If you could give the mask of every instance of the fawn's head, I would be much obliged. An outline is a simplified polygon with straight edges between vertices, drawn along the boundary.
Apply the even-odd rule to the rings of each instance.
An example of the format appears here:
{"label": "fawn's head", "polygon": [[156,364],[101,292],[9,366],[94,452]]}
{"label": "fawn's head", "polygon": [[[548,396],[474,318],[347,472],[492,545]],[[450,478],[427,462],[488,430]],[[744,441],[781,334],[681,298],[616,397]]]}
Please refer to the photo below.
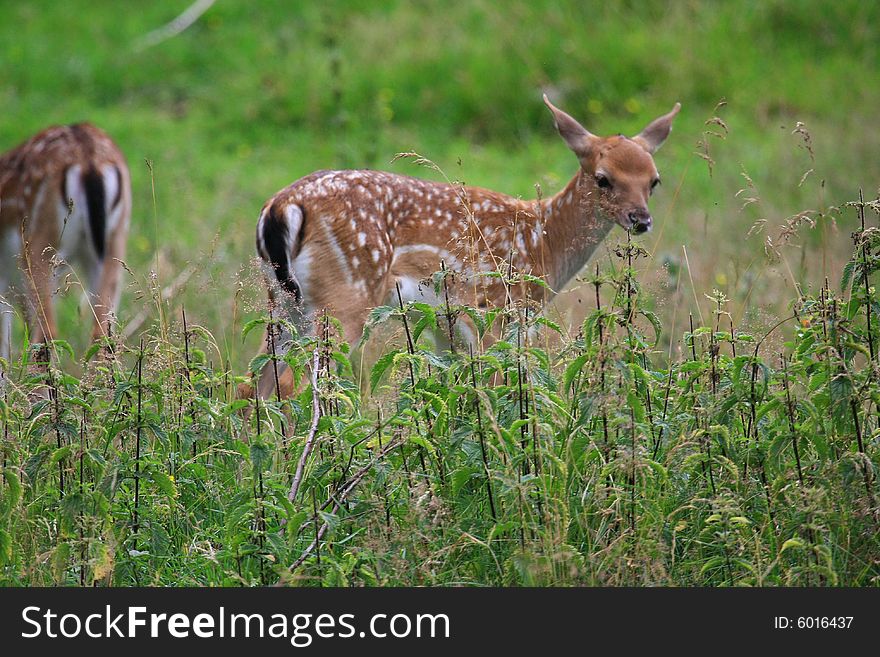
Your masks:
{"label": "fawn's head", "polygon": [[660,180],[652,155],[662,144],[670,133],[672,122],[681,107],[678,102],[669,113],[652,121],[637,135],[631,138],[620,135],[604,138],[592,134],[571,116],[553,105],[544,94],[544,101],[553,114],[556,128],[568,146],[577,156],[589,187],[588,191],[595,214],[600,217],[615,221],[625,229],[640,233],[650,230],[652,219],[647,206],[649,197]]}

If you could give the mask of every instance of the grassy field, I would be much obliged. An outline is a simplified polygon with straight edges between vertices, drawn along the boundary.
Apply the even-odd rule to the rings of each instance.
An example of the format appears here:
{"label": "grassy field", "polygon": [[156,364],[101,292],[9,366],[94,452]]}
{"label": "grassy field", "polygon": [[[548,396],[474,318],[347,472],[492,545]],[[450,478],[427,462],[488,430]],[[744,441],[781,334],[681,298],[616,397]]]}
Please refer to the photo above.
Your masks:
{"label": "grassy field", "polygon": [[[144,3],[135,13],[107,0],[11,3],[0,27],[0,149],[10,148],[48,124],[90,119],[111,133],[130,160],[135,206],[119,324],[132,335],[112,351],[88,352],[77,298],[63,300],[58,358],[47,379],[20,362],[4,392],[0,559],[3,584],[340,584],[877,585],[880,573],[875,472],[878,462],[877,306],[871,282],[876,263],[877,205],[847,205],[880,190],[880,140],[875,109],[880,101],[880,6],[861,2],[462,2],[216,2],[190,29],[155,46],[143,39],[189,6],[189,1]],[[305,372],[317,352],[319,380],[296,400],[266,402],[245,418],[231,391],[259,346],[265,296],[253,267],[253,232],[260,206],[276,190],[316,168],[367,167],[437,177],[394,154],[413,150],[433,160],[451,178],[525,197],[556,191],[577,167],[541,102],[543,91],[597,134],[632,133],[680,100],[684,107],[657,159],[665,183],[652,201],[656,229],[632,243],[616,229],[594,258],[602,273],[598,286],[588,271],[539,318],[512,307],[479,319],[506,323],[506,340],[475,356],[430,351],[426,335],[411,351],[398,338],[404,317],[390,309],[379,311],[366,367],[336,339],[302,340],[287,358]],[[422,307],[407,317],[413,328],[432,326],[443,315]],[[287,499],[302,454],[309,456],[296,497]],[[39,385],[50,389],[49,401],[34,398]],[[520,328],[538,323],[535,342]]]}

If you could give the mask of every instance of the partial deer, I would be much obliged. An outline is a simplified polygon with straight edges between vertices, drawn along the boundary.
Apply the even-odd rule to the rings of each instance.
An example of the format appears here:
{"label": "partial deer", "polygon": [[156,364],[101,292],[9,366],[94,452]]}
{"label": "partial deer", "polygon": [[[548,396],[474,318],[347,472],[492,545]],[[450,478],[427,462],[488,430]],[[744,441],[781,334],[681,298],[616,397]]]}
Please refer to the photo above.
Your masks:
{"label": "partial deer", "polygon": [[48,128],[0,157],[0,328],[0,356],[9,359],[13,309],[7,299],[10,292],[22,299],[31,343],[44,343],[58,336],[53,302],[60,264],[75,264],[89,299],[93,319],[92,340],[104,335],[110,318],[115,312],[119,301],[122,267],[131,211],[131,189],[129,169],[120,150],[104,132],[88,123]]}
{"label": "partial deer", "polygon": [[[566,187],[550,198],[526,201],[487,189],[432,182],[375,170],[319,171],[300,179],[270,198],[263,208],[256,228],[256,248],[268,271],[270,304],[282,308],[299,332],[314,332],[315,314],[325,310],[340,321],[347,340],[358,341],[371,307],[396,302],[397,287],[404,301],[420,300],[437,304],[432,283],[424,282],[443,266],[457,274],[449,295],[480,307],[498,307],[525,297],[544,302],[565,286],[584,265],[615,223],[638,234],[651,229],[652,221],[647,200],[661,180],[652,157],[669,134],[680,103],[631,138],[620,135],[604,138],[592,134],[571,116],[553,105],[545,94],[544,101],[552,113],[558,131],[581,165]],[[514,269],[544,279],[550,290],[534,283],[508,287],[503,281],[477,274],[495,270],[506,263]],[[256,392],[262,399],[271,396],[279,383],[284,394],[291,393],[295,384],[287,367],[277,383],[265,367],[260,375]]]}

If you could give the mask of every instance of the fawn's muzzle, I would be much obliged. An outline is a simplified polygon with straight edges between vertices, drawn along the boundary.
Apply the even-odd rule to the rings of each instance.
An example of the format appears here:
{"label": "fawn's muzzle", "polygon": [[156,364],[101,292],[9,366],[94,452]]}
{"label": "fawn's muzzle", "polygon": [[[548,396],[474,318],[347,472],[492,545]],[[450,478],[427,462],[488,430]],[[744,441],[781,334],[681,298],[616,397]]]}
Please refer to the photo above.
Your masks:
{"label": "fawn's muzzle", "polygon": [[632,231],[637,234],[641,234],[650,230],[652,226],[652,217],[645,210],[632,210],[628,215]]}

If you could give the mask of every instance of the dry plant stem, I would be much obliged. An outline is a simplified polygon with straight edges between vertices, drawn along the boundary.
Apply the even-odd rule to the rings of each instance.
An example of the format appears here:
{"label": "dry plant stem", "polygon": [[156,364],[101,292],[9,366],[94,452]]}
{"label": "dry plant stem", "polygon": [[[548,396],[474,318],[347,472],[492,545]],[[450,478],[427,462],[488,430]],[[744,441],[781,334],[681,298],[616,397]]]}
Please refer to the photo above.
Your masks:
{"label": "dry plant stem", "polygon": [[717,496],[717,489],[714,481],[713,466],[713,458],[711,452],[711,443],[706,431],[704,431],[701,436],[701,445],[705,447],[705,455],[706,461],[704,467],[704,475],[708,473],[708,478],[713,496]]}
{"label": "dry plant stem", "polygon": [[517,308],[517,349],[516,353],[517,363],[517,395],[519,418],[523,423],[520,428],[521,447],[523,458],[522,472],[525,475],[529,474],[529,461],[527,453],[527,431],[525,422],[526,418],[525,402],[523,394],[523,390],[522,381],[524,373],[522,363],[522,353],[523,347],[521,338],[524,325],[522,316]]}
{"label": "dry plant stem", "polygon": [[804,484],[803,474],[798,445],[798,437],[794,421],[795,409],[791,398],[787,368],[787,359],[781,354],[780,359],[782,360],[784,379],[784,385],[786,401],[786,410],[794,455],[797,469],[799,483],[803,486]]}
{"label": "dry plant stem", "polygon": [[472,347],[470,347],[470,366],[475,394],[475,406],[479,440],[480,440],[481,454],[487,479],[486,481],[488,500],[493,521],[497,521],[497,518],[492,487],[491,473],[489,466],[485,443],[485,438],[483,433],[481,413],[477,390],[477,381]]}
{"label": "dry plant stem", "polygon": [[673,371],[671,364],[668,364],[668,372],[662,418],[660,428],[654,443],[654,448],[652,454],[652,460],[656,461],[659,455],[659,451],[661,446],[666,420],[667,416]]}
{"label": "dry plant stem", "polygon": [[308,435],[306,439],[304,447],[298,463],[288,496],[288,499],[292,504],[295,500],[302,481],[306,464],[314,445],[321,413],[320,412],[320,396],[318,388],[318,380],[320,368],[320,354],[317,347],[313,353],[312,372],[311,382],[312,386],[312,420]]}
{"label": "dry plant stem", "polygon": [[146,34],[134,43],[134,52],[140,52],[179,35],[191,26],[214,4],[215,0],[197,0],[183,12],[170,22]]}
{"label": "dry plant stem", "polygon": [[[395,283],[395,287],[399,305],[402,316],[402,322],[404,326],[407,343],[407,347],[409,355],[413,355],[415,351],[413,342],[408,323],[400,289],[399,283]],[[411,360],[408,363],[409,368],[410,380],[412,386],[413,394],[415,391],[415,379],[413,366]]]}
{"label": "dry plant stem", "polygon": [[635,424],[634,409],[630,406],[631,461],[630,484],[630,530],[635,540],[636,521],[635,506],[636,502],[635,498],[636,480],[636,454],[635,431]]}
{"label": "dry plant stem", "polygon": [[[859,453],[866,458],[863,443],[862,433],[858,417],[857,402],[852,396],[850,402]],[[870,479],[867,468],[862,463],[862,471],[867,494],[873,507],[874,501]]]}
{"label": "dry plant stem", "polygon": [[162,301],[163,301],[161,283],[160,249],[158,209],[153,161],[146,158],[145,163],[149,171],[151,191],[154,235],[155,263],[155,279],[157,287],[160,291],[159,299],[157,301],[157,308],[159,319],[159,326],[163,341],[168,341],[167,328]]}
{"label": "dry plant stem", "polygon": [[[192,384],[190,368],[189,330],[188,329],[185,307],[182,307],[182,317],[184,336],[185,372],[185,376],[188,388],[188,395],[192,390]],[[194,401],[190,395],[189,413],[192,423],[195,423],[195,414]],[[197,440],[193,439],[192,454],[194,458],[197,453]],[[182,396],[181,398],[181,406],[182,404]]]}
{"label": "dry plant stem", "polygon": [[[405,307],[403,302],[399,283],[395,282],[395,287],[401,314],[401,318],[405,331],[407,342],[407,351],[410,356],[415,355],[415,348],[408,322]],[[408,368],[410,377],[411,389],[413,396],[415,396],[416,384],[412,359],[408,359]],[[417,448],[422,470],[426,477],[428,476],[428,471],[422,447]],[[426,415],[426,421],[429,425],[430,423]]]}
{"label": "dry plant stem", "polygon": [[[59,429],[60,421],[60,408],[59,389],[56,384],[54,375],[50,367],[48,374],[50,383],[49,393],[53,402],[54,414],[53,418],[54,430],[56,437],[57,448],[61,449],[63,445],[61,434]],[[59,492],[62,499],[65,494],[64,467],[64,459],[59,459],[58,463],[59,475]]]}
{"label": "dry plant stem", "polygon": [[[873,380],[875,371],[875,348],[872,329],[872,299],[871,288],[869,284],[867,247],[865,238],[865,203],[862,189],[860,187],[859,192],[858,212],[860,223],[862,246],[861,250],[863,281],[866,299],[865,308],[867,327],[867,336],[870,356],[869,381]],[[853,411],[857,434],[859,438],[859,450],[864,456],[856,413],[854,406]],[[867,470],[864,474],[869,496],[873,500]],[[874,404],[878,414],[878,422],[880,422],[880,404]]]}
{"label": "dry plant stem", "polygon": [[874,342],[872,332],[871,292],[868,278],[867,247],[864,239],[865,227],[865,214],[864,210],[865,206],[862,188],[859,192],[858,212],[860,221],[862,244],[862,263],[863,279],[866,297],[866,310],[867,334],[870,358],[871,358],[871,371],[873,371],[875,356]]}
{"label": "dry plant stem", "polygon": [[276,399],[279,403],[281,399],[280,383],[278,371],[277,356],[275,341],[275,335],[276,329],[272,304],[270,304],[269,311],[269,323],[266,338],[268,342],[268,348],[271,355],[271,360],[273,368],[273,373],[275,385]]}
{"label": "dry plant stem", "polygon": [[702,314],[701,308],[694,283],[686,247],[682,245],[683,252],[685,260],[686,268],[692,291],[694,298],[695,306],[700,319],[701,326],[705,324]]}
{"label": "dry plant stem", "polygon": [[[191,265],[186,268],[167,286],[160,291],[160,299],[163,301],[168,301],[176,296],[181,289],[185,286],[196,270],[195,266]],[[123,341],[130,339],[141,327],[151,314],[149,305],[145,305],[143,309],[128,322],[122,332]]]}
{"label": "dry plant stem", "polygon": [[137,409],[136,424],[135,467],[135,489],[134,506],[133,533],[135,540],[135,549],[137,549],[137,536],[139,532],[139,497],[141,436],[142,416],[142,367],[144,354],[143,343],[143,339],[141,339],[137,364]]}
{"label": "dry plant stem", "polygon": [[184,339],[185,371],[185,375],[188,383],[191,383],[190,366],[189,334],[187,321],[185,307],[182,307],[182,319],[184,334]]}
{"label": "dry plant stem", "polygon": [[314,540],[317,563],[320,567],[321,560],[320,551],[320,542],[318,520],[318,514],[315,490],[313,488],[311,492],[313,511],[313,520],[315,535],[315,542]]}
{"label": "dry plant stem", "polygon": [[[712,470],[711,453],[704,434],[700,434],[700,441],[701,452],[705,447],[706,459],[701,465],[703,476],[708,478],[714,496],[716,493]],[[689,313],[689,321],[692,361],[697,363],[697,356],[695,344],[694,326],[692,313]],[[699,416],[695,413],[694,416],[694,426],[699,429],[700,421]],[[696,381],[699,381],[699,371],[696,376]]]}
{"label": "dry plant stem", "polygon": [[[85,429],[86,421],[86,412],[83,408],[80,425],[79,466],[79,494],[84,495],[84,456],[86,449]],[[84,536],[83,510],[81,507],[78,514],[79,534],[79,538],[81,547],[80,556],[80,566],[79,570],[81,587],[85,586],[86,558],[86,549]]]}
{"label": "dry plant stem", "polygon": [[[599,348],[600,354],[599,358],[600,374],[600,387],[602,403],[602,419],[604,442],[604,456],[606,465],[610,460],[610,448],[607,413],[605,405],[605,358],[604,347],[603,318],[601,314],[597,323],[599,335]],[[597,310],[602,311],[600,294],[599,265],[596,265],[595,293]],[[608,481],[610,487],[610,474]]]}
{"label": "dry plant stem", "polygon": [[[404,443],[404,439],[396,439],[390,443],[375,456],[370,462],[352,476],[336,497],[334,506],[329,515],[336,515],[349,494],[353,491],[370,470],[383,458],[392,451]],[[288,571],[292,572],[302,564],[317,547],[330,525],[325,520],[318,531],[315,538],[295,562],[288,567]],[[279,582],[276,586],[284,585]]]}
{"label": "dry plant stem", "polygon": [[[388,496],[388,483],[385,479],[383,482],[383,498],[385,514],[385,522],[389,540],[391,537],[391,509]],[[382,441],[382,426],[381,407],[377,407],[377,423],[375,432],[377,436],[378,443],[380,450],[383,448]],[[344,476],[340,481],[336,489],[337,493],[344,481]],[[347,475],[348,468],[351,464],[351,459],[344,474]],[[352,458],[354,452],[352,447]]]}
{"label": "dry plant stem", "polygon": [[456,354],[456,348],[454,338],[454,321],[449,297],[447,276],[448,278],[448,270],[446,269],[445,262],[441,260],[441,268],[447,321],[449,338],[450,349],[453,354]]}

